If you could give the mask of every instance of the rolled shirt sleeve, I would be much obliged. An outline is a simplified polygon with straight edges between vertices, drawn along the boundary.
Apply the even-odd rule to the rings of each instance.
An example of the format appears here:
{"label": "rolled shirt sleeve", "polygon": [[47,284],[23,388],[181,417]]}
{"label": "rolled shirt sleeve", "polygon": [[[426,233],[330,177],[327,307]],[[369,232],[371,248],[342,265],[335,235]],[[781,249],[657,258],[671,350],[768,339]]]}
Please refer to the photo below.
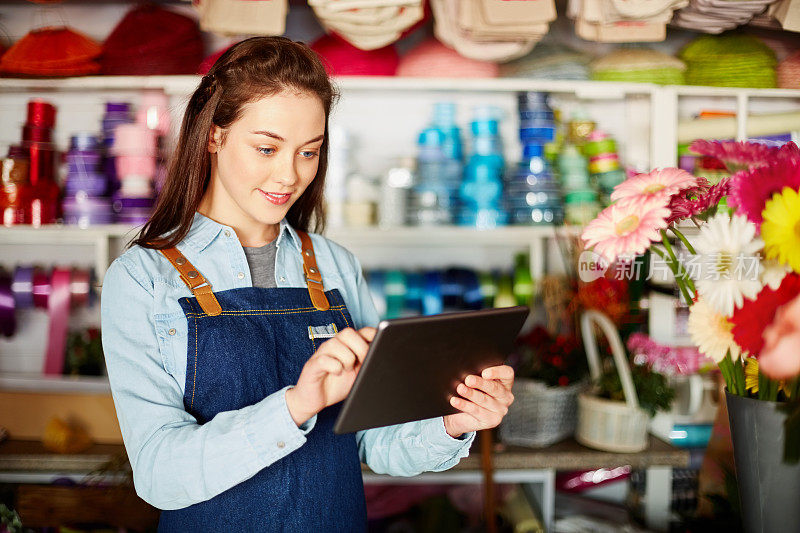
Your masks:
{"label": "rolled shirt sleeve", "polygon": [[220,413],[202,426],[184,409],[182,388],[165,369],[160,354],[152,312],[153,304],[152,284],[133,263],[125,262],[123,256],[112,263],[104,279],[101,302],[102,339],[110,385],[124,443],[133,471],[136,494],[152,505],[162,510],[178,509],[207,500],[248,479],[267,466],[286,456],[303,445],[316,420],[312,418],[299,428],[290,416],[285,399],[287,387],[268,396],[258,403],[238,410]]}

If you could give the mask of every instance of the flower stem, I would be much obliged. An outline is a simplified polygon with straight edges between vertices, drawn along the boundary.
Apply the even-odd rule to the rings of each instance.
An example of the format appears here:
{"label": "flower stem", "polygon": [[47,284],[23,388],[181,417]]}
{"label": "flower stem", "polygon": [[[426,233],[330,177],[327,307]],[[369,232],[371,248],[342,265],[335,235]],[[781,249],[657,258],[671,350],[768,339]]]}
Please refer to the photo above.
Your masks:
{"label": "flower stem", "polygon": [[686,247],[689,252],[693,254],[697,254],[695,250],[686,237],[683,233],[673,226],[671,230],[682,242]]}
{"label": "flower stem", "polygon": [[[692,295],[696,293],[695,287],[693,281],[688,276],[682,265],[678,260],[672,248],[667,234],[665,230],[661,230],[662,242],[671,259],[675,264],[677,268],[677,273],[683,280]],[[687,304],[691,301],[691,297],[687,302]]]}
{"label": "flower stem", "polygon": [[683,278],[680,277],[677,265],[661,250],[651,245],[650,250],[654,252],[662,258],[667,264],[675,277],[675,281],[679,288],[688,306],[691,305],[693,301],[691,294],[685,284]]}
{"label": "flower stem", "polygon": [[732,394],[738,395],[736,384],[733,378],[733,363],[731,359],[730,352],[728,352],[724,358],[718,363],[720,370],[725,380],[728,391]]}

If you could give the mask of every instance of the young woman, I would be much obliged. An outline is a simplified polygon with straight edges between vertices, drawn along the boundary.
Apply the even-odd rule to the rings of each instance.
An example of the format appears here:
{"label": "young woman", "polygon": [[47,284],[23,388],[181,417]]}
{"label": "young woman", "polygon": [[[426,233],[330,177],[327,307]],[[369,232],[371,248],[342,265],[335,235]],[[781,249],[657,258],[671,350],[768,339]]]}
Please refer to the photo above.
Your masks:
{"label": "young woman", "polygon": [[491,367],[461,383],[451,403],[461,412],[440,418],[337,436],[331,427],[362,363],[378,321],[358,259],[343,248],[308,229],[320,229],[323,220],[322,197],[327,162],[329,113],[336,94],[319,59],[308,47],[283,37],[249,39],[230,48],[203,78],[188,104],[168,178],[152,217],[133,244],[107,269],[102,292],[102,329],[104,350],[115,406],[139,496],[163,511],[159,531],[364,531],[366,520],[360,460],[376,472],[402,476],[449,469],[467,454],[476,430],[497,426],[512,401],[513,370],[506,366]]}

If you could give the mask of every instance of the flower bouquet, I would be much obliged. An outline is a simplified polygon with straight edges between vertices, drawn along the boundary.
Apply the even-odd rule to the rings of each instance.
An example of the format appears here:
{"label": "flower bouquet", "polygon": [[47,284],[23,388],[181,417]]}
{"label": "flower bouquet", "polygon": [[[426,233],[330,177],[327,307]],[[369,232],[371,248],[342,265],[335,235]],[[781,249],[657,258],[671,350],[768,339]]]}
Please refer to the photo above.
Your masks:
{"label": "flower bouquet", "polygon": [[[688,331],[700,351],[715,361],[726,383],[738,478],[746,530],[786,530],[789,524],[800,529],[800,465],[795,464],[800,453],[800,220],[800,149],[791,142],[779,148],[756,143],[695,141],[692,151],[722,160],[733,174],[714,184],[680,169],[666,168],[635,176],[618,185],[611,196],[613,203],[588,224],[582,235],[586,247],[593,247],[591,262],[603,268],[624,265],[649,250],[651,254],[651,269],[660,264],[672,274],[684,300],[690,305]],[[764,505],[773,505],[774,513],[765,512]]]}

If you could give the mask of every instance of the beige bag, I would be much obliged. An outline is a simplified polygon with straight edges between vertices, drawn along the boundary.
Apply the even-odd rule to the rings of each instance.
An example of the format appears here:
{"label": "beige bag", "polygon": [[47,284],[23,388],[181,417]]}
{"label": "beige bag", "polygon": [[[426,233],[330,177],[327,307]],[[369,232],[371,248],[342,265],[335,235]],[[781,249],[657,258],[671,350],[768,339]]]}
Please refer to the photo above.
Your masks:
{"label": "beige bag", "polygon": [[781,24],[784,30],[800,32],[800,0],[783,0],[771,6],[770,11],[773,17],[777,19]]}
{"label": "beige bag", "polygon": [[501,0],[478,0],[474,2],[480,9],[483,17],[487,24],[496,25],[535,25],[554,21],[557,15],[554,0],[517,0],[513,1]]}
{"label": "beige bag", "polygon": [[200,16],[199,24],[201,29],[225,35],[282,35],[285,31],[285,22],[288,9],[287,0],[195,0],[194,5]]}
{"label": "beige bag", "polygon": [[617,43],[626,42],[651,42],[664,41],[666,37],[666,24],[660,23],[628,22],[620,22],[608,24],[593,24],[578,18],[575,24],[576,34],[583,39],[599,42]]}

